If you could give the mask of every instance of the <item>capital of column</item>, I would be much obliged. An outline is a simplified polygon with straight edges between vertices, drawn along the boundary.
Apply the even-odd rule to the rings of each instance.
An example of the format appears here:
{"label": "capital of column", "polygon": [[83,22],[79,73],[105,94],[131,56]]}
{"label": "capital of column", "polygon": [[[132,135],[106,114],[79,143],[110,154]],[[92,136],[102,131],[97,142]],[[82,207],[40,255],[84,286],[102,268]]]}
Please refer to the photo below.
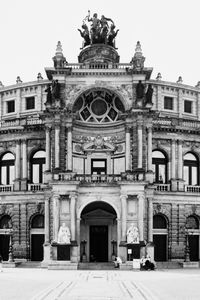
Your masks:
{"label": "capital of column", "polygon": [[121,202],[122,201],[123,201],[127,200],[128,196],[127,194],[124,194],[120,195]]}
{"label": "capital of column", "polygon": [[77,198],[77,193],[76,192],[72,192],[69,194],[69,198],[72,200],[76,200]]}
{"label": "capital of column", "polygon": [[144,194],[139,194],[138,193],[137,198],[139,201],[144,201],[145,199],[145,198]]}
{"label": "capital of column", "polygon": [[52,126],[51,125],[47,125],[46,123],[45,128],[46,132],[50,132],[52,128]]}
{"label": "capital of column", "polygon": [[152,124],[151,124],[147,126],[147,133],[152,133]]}

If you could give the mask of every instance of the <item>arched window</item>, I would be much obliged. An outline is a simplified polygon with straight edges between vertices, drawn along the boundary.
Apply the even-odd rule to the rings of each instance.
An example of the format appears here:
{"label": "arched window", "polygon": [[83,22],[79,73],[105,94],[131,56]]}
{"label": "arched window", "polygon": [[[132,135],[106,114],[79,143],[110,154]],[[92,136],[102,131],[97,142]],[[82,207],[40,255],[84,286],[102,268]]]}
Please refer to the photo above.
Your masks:
{"label": "arched window", "polygon": [[8,229],[12,228],[11,217],[9,215],[5,215],[1,217],[0,222],[0,229]]}
{"label": "arched window", "polygon": [[153,228],[155,229],[159,229],[157,228],[162,229],[166,229],[167,227],[167,223],[165,217],[161,215],[155,215],[153,218]]}
{"label": "arched window", "polygon": [[199,229],[199,222],[196,216],[189,216],[188,218],[187,216],[186,223],[186,228],[189,229]]}
{"label": "arched window", "polygon": [[39,214],[35,216],[34,216],[31,222],[31,228],[44,228],[44,215],[40,214]]}
{"label": "arched window", "polygon": [[45,151],[41,150],[36,152],[35,153],[32,157],[30,162],[31,164],[31,169],[30,167],[31,173],[31,177],[30,175],[31,182],[36,184],[39,183],[43,183],[44,172],[45,162],[45,158],[46,154]]}
{"label": "arched window", "polygon": [[186,153],[184,157],[184,179],[186,183],[186,184],[191,185],[198,185],[199,183],[198,169],[199,169],[198,165],[198,161],[196,156],[195,155],[191,153]]}
{"label": "arched window", "polygon": [[166,183],[167,181],[167,159],[163,152],[156,150],[157,151],[153,151],[152,156],[152,166],[154,173],[154,182],[159,183]]}
{"label": "arched window", "polygon": [[0,164],[0,181],[2,185],[6,185],[13,184],[14,176],[14,168],[15,158],[13,154],[9,152],[5,154],[1,157]]}

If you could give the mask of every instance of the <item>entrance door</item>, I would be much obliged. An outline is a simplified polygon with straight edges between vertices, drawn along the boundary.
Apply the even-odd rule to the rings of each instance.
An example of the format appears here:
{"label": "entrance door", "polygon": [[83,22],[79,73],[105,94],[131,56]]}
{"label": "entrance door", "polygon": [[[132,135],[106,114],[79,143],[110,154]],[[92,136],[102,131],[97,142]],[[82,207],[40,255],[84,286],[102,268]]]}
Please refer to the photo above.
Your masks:
{"label": "entrance door", "polygon": [[197,235],[190,235],[188,236],[189,242],[190,256],[190,260],[193,261],[198,261],[199,259],[199,236]]}
{"label": "entrance door", "polygon": [[9,249],[9,245],[10,235],[7,235],[3,234],[5,235],[0,235],[0,253],[2,257],[3,261],[8,261]]}
{"label": "entrance door", "polygon": [[42,261],[43,259],[43,250],[44,238],[44,234],[31,234],[31,260],[34,261]]}
{"label": "entrance door", "polygon": [[90,226],[90,262],[107,262],[108,260],[108,226]]}
{"label": "entrance door", "polygon": [[167,259],[167,247],[166,249],[167,243],[167,236],[165,235],[153,235],[153,242],[155,246],[154,251],[154,257],[155,261],[166,261]]}

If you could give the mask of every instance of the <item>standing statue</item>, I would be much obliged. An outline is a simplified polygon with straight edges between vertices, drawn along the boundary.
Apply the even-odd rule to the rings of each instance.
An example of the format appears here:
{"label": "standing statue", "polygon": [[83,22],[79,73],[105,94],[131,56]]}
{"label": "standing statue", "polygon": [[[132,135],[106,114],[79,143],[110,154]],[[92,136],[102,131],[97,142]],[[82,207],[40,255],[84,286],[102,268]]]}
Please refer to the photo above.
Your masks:
{"label": "standing statue", "polygon": [[105,43],[106,45],[107,41],[107,35],[109,30],[108,21],[112,22],[112,24],[114,24],[112,20],[113,19],[107,18],[103,15],[102,14],[100,21],[101,28],[100,32],[100,36],[101,40],[100,41],[101,43]]}
{"label": "standing statue", "polygon": [[48,84],[48,86],[46,90],[44,91],[47,92],[47,100],[45,104],[50,104],[51,106],[52,102],[52,95],[51,88],[51,84]]}
{"label": "standing statue", "polygon": [[97,13],[94,13],[92,18],[91,19],[88,15],[88,22],[92,22],[90,31],[91,37],[91,41],[94,45],[94,43],[98,43],[100,35],[100,19],[99,21]]}
{"label": "standing statue", "polygon": [[70,244],[70,239],[71,235],[69,229],[66,225],[67,224],[63,223],[62,224],[60,227],[58,234],[58,241],[56,241],[60,244]]}
{"label": "standing statue", "polygon": [[60,95],[60,82],[59,84],[58,80],[54,80],[52,83],[52,95],[54,99],[59,99]]}
{"label": "standing statue", "polygon": [[152,103],[153,89],[151,84],[149,84],[148,87],[145,97],[146,97],[146,101],[145,104],[154,104]]}
{"label": "standing statue", "polygon": [[79,31],[81,36],[82,36],[84,40],[83,47],[85,47],[89,45],[90,45],[90,39],[88,27],[86,24],[83,24],[82,26],[83,30],[82,32],[79,28],[78,31]]}
{"label": "standing statue", "polygon": [[142,82],[140,79],[136,87],[136,91],[137,99],[142,99],[144,96],[144,91],[145,87]]}
{"label": "standing statue", "polygon": [[115,43],[114,40],[117,35],[117,34],[119,30],[119,29],[115,31],[115,26],[113,23],[110,27],[110,31],[109,31],[107,40],[107,44],[113,47],[115,47]]}
{"label": "standing statue", "polygon": [[127,244],[138,244],[139,242],[139,235],[138,228],[133,225],[135,224],[131,223],[131,226],[128,228],[127,233]]}

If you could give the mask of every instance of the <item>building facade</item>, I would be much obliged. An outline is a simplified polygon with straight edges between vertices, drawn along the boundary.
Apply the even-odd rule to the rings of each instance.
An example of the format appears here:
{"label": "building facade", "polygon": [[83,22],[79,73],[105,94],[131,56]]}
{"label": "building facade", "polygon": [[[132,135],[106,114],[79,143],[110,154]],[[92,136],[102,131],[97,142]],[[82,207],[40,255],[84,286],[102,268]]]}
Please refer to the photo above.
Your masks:
{"label": "building facade", "polygon": [[[117,255],[121,257],[124,265],[134,258],[139,258],[147,252],[157,261],[199,261],[200,180],[199,175],[200,151],[200,84],[194,87],[183,84],[181,77],[176,83],[163,81],[159,73],[155,80],[151,79],[152,68],[144,66],[144,59],[139,41],[130,63],[120,63],[118,53],[114,42],[115,36],[111,25],[105,39],[94,39],[91,32],[88,41],[83,32],[84,41],[77,63],[67,63],[59,41],[53,61],[54,66],[46,69],[47,79],[43,79],[39,73],[36,81],[25,83],[18,77],[15,85],[6,87],[1,85],[0,92],[0,252],[4,259],[26,260],[41,261],[44,266],[68,263],[69,268],[76,268],[80,262],[110,262]],[[69,228],[70,234],[70,244],[59,243],[59,231],[62,226]],[[137,229],[137,242],[127,243],[127,232],[131,225]]]}

